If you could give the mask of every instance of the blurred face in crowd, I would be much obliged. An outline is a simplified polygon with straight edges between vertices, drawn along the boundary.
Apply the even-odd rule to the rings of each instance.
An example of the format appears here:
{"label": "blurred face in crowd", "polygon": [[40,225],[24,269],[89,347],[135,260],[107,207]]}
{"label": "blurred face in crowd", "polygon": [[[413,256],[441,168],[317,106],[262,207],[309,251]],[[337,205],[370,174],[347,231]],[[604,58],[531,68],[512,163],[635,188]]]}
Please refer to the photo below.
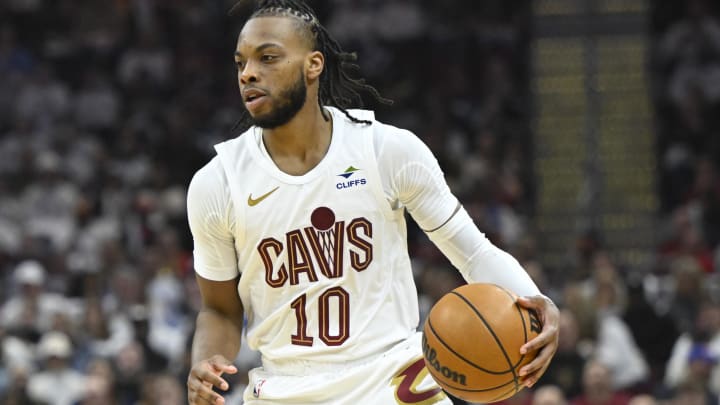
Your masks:
{"label": "blurred face in crowd", "polygon": [[145,366],[145,357],[142,348],[138,342],[132,342],[132,343],[123,348],[117,355],[116,360],[117,372],[122,377],[131,377],[141,372],[141,371]]}
{"label": "blurred face in crowd", "polygon": [[586,365],[583,372],[583,386],[587,394],[592,395],[600,395],[612,392],[610,370],[604,365],[596,361],[589,361]]}
{"label": "blurred face in crowd", "polygon": [[680,390],[673,399],[672,404],[675,405],[708,405],[706,393],[698,387],[688,387]]}
{"label": "blurred face in crowd", "polygon": [[712,337],[715,333],[720,333],[720,305],[716,304],[706,303],[701,307],[696,320],[696,325],[698,330],[706,332],[708,334],[708,338]]}
{"label": "blurred face in crowd", "polygon": [[708,359],[695,359],[688,362],[688,373],[692,378],[696,378],[702,380],[706,380],[709,378],[715,363]]}
{"label": "blurred face in crowd", "polygon": [[68,366],[69,359],[63,356],[51,356],[46,359],[45,366],[47,370],[53,371],[65,370]]}
{"label": "blurred face in crowd", "polygon": [[639,395],[635,396],[629,401],[628,405],[656,405],[657,401],[652,396],[642,394],[644,395]]}
{"label": "blurred face in crowd", "polygon": [[96,376],[102,379],[110,382],[114,381],[114,371],[110,362],[110,361],[104,358],[94,358],[89,364],[87,368],[87,374],[92,376]]}
{"label": "blurred face in crowd", "polygon": [[111,404],[113,400],[112,396],[111,387],[109,381],[99,376],[93,376],[86,376],[86,392],[84,397],[80,404],[83,405],[104,405]]}
{"label": "blurred face in crowd", "polygon": [[308,69],[311,65],[323,62],[322,53],[311,50],[312,42],[303,33],[308,30],[293,18],[267,16],[250,19],[242,29],[236,46],[235,59],[238,70],[238,81],[244,105],[257,126],[270,129],[286,124],[302,109],[308,98],[308,85],[312,86],[316,95],[319,76],[308,75]]}
{"label": "blurred face in crowd", "polygon": [[562,391],[556,386],[544,386],[537,389],[534,394],[533,399],[532,405],[564,405],[567,403],[564,395]]}
{"label": "blurred face in crowd", "polygon": [[42,285],[39,285],[31,283],[22,283],[21,286],[21,291],[22,295],[28,299],[34,300],[38,298],[41,294],[43,290]]}
{"label": "blurred face in crowd", "polygon": [[579,328],[574,314],[568,310],[563,310],[560,312],[559,327],[559,351],[566,352],[571,352],[576,350],[579,334]]}
{"label": "blurred face in crowd", "polygon": [[169,375],[162,374],[145,381],[143,388],[145,402],[156,405],[182,405],[186,403],[183,388],[178,381],[178,380]]}
{"label": "blurred face in crowd", "polygon": [[107,339],[109,336],[109,331],[107,327],[102,309],[96,299],[95,301],[88,302],[85,314],[85,330],[92,338],[99,339]]}

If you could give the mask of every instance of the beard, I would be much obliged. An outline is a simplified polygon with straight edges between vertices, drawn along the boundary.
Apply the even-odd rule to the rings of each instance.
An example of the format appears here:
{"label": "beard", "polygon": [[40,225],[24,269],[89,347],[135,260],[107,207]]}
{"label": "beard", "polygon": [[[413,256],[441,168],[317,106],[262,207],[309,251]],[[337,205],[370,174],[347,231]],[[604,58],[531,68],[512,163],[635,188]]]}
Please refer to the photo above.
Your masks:
{"label": "beard", "polygon": [[273,129],[283,125],[290,121],[301,109],[305,103],[307,95],[307,91],[302,70],[298,78],[291,87],[281,92],[278,97],[278,104],[269,112],[265,114],[260,114],[251,118],[254,125],[264,129]]}

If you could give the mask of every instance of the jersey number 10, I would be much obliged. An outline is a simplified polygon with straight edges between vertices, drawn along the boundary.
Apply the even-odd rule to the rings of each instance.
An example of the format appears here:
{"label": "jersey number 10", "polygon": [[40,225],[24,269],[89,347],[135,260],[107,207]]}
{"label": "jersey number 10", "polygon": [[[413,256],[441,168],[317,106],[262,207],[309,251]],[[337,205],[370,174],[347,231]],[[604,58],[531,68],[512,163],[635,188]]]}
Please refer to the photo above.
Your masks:
{"label": "jersey number 10", "polygon": [[[343,344],[349,337],[349,293],[340,286],[326,289],[320,296],[318,302],[319,319],[318,326],[318,335],[321,341],[330,346],[338,346]],[[308,334],[307,327],[307,319],[306,310],[307,298],[306,294],[302,294],[289,305],[295,310],[297,325],[297,329],[295,334],[291,335],[291,343],[295,345],[308,346],[312,346],[314,338]],[[337,334],[332,334],[330,328],[330,320],[331,298],[337,297],[338,312]]]}

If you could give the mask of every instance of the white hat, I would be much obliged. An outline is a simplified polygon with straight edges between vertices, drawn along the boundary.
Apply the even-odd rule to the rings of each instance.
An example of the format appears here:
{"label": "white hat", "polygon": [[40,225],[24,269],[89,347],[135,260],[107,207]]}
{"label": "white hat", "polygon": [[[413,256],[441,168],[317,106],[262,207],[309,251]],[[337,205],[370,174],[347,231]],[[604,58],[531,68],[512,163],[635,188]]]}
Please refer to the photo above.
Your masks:
{"label": "white hat", "polygon": [[37,347],[38,354],[43,358],[54,357],[66,358],[70,356],[72,352],[72,347],[69,337],[64,333],[55,331],[51,331],[43,335]]}
{"label": "white hat", "polygon": [[8,369],[18,369],[33,370],[34,355],[31,344],[23,340],[13,336],[8,336],[1,340],[0,341],[0,345],[2,348],[2,360]]}
{"label": "white hat", "polygon": [[14,272],[14,279],[17,283],[21,284],[40,285],[44,283],[45,279],[45,269],[39,262],[32,260],[26,260],[17,265]]}

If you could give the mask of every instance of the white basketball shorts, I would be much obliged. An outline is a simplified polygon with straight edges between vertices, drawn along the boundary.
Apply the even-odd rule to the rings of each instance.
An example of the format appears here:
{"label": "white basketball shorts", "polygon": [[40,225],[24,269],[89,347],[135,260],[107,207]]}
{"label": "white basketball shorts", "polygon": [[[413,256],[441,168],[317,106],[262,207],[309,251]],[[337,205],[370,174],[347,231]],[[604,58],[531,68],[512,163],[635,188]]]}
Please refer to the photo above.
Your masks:
{"label": "white basketball shorts", "polygon": [[364,362],[340,365],[336,364],[317,364],[303,361],[282,364],[283,375],[273,371],[273,366],[267,363],[250,371],[248,386],[244,393],[244,403],[248,405],[294,404],[312,405],[427,405],[434,404],[449,405],[453,404],[428,373],[422,358],[421,343],[421,333],[417,332],[411,338],[394,346],[387,352]]}

